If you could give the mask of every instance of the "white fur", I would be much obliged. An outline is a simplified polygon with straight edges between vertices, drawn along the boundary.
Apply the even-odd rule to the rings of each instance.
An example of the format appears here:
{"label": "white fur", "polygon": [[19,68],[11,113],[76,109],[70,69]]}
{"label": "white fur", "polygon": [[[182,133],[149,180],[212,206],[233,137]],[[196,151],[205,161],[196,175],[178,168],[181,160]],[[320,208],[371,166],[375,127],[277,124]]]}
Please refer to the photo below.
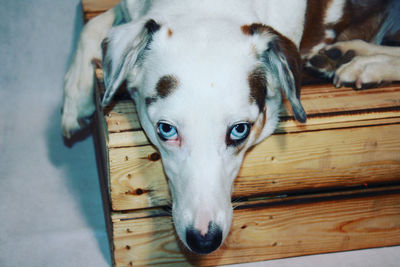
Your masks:
{"label": "white fur", "polygon": [[[255,0],[249,1],[235,0],[219,1],[209,0],[197,1],[161,0],[147,1],[127,0],[119,4],[133,21],[127,24],[113,28],[107,36],[109,40],[108,57],[114,70],[123,59],[130,61],[121,70],[120,76],[107,74],[106,81],[110,98],[122,80],[127,79],[131,94],[135,101],[142,126],[151,141],[161,153],[164,168],[168,177],[173,203],[173,217],[177,234],[186,245],[186,230],[192,226],[203,235],[207,234],[209,222],[213,222],[220,227],[225,238],[229,232],[232,218],[231,196],[233,184],[247,149],[272,134],[277,126],[281,99],[279,79],[268,74],[268,96],[266,100],[266,112],[260,112],[258,106],[249,99],[250,92],[248,74],[261,63],[254,51],[263,52],[274,37],[267,34],[250,36],[241,31],[241,25],[256,23],[268,25],[287,37],[298,47],[302,37],[306,0]],[[92,113],[94,108],[91,99],[93,70],[89,64],[93,57],[101,58],[100,45],[110,28],[115,15],[112,10],[89,22],[83,31],[76,57],[66,77],[63,122],[64,137],[68,137],[80,127],[78,119]],[[236,123],[248,121],[254,123],[252,131],[239,152],[226,144],[227,129]],[[161,76],[171,74],[178,79],[178,87],[169,96],[147,105],[145,99],[156,94],[155,87]],[[177,127],[180,138],[179,143],[171,143],[160,140],[157,134],[157,124],[162,120]],[[143,59],[137,60],[145,44],[143,24],[153,18],[162,28],[155,33]],[[283,64],[276,75],[284,75],[283,70],[287,63],[281,63],[282,58],[273,57],[272,64]]]}
{"label": "white fur", "polygon": [[395,47],[383,46],[370,43],[360,40],[353,40],[351,41],[339,42],[327,47],[326,49],[330,49],[334,47],[340,49],[344,53],[349,50],[353,50],[357,56],[349,62],[341,66],[335,71],[334,84],[338,87],[345,83],[355,84],[356,88],[361,89],[363,85],[373,83],[378,84],[382,82],[391,82],[400,80],[400,47]]}
{"label": "white fur", "polygon": [[101,16],[95,18],[88,23],[82,31],[77,50],[70,67],[65,77],[64,88],[64,95],[62,121],[63,134],[66,138],[70,138],[73,132],[79,130],[82,126],[79,121],[81,119],[92,115],[95,109],[93,101],[93,78],[94,72],[92,64],[92,59],[97,58],[101,58],[100,44],[106,36],[114,21],[114,10],[109,10]]}
{"label": "white fur", "polygon": [[330,2],[325,14],[324,23],[324,25],[330,24],[334,24],[338,22],[342,17],[344,12],[344,8],[346,1],[347,0],[334,0]]}

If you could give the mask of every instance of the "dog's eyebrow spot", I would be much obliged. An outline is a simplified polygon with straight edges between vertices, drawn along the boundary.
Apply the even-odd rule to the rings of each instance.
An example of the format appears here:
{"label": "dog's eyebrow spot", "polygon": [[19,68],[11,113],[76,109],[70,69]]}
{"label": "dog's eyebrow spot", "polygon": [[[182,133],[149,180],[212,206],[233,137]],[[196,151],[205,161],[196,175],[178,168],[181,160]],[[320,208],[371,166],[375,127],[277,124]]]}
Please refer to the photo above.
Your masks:
{"label": "dog's eyebrow spot", "polygon": [[265,101],[267,93],[266,90],[266,83],[267,83],[264,71],[263,71],[262,67],[256,67],[254,70],[249,73],[248,77],[248,81],[250,89],[250,94],[249,99],[250,103],[251,103],[255,102],[258,106],[260,111],[264,110],[265,105]]}
{"label": "dog's eyebrow spot", "polygon": [[170,28],[168,28],[168,37],[172,37],[173,33],[172,29]]}
{"label": "dog's eyebrow spot", "polygon": [[157,96],[164,98],[171,94],[173,91],[173,90],[177,88],[178,84],[178,80],[172,75],[166,75],[161,77],[156,86]]}

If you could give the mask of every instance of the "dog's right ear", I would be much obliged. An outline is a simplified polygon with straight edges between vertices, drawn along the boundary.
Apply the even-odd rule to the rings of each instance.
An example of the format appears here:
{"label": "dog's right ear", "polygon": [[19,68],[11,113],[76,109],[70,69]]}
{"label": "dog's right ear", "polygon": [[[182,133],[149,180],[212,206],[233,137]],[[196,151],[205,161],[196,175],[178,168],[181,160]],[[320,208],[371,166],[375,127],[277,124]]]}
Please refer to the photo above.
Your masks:
{"label": "dog's right ear", "polygon": [[[303,123],[307,121],[306,113],[300,101],[300,92],[301,66],[302,64],[300,55],[294,43],[290,40],[276,31],[272,27],[259,23],[255,23],[248,25],[244,25],[240,28],[244,34],[256,37],[253,41],[257,41],[257,37],[261,37],[262,45],[261,51],[258,56],[263,64],[266,71],[267,81],[272,88],[270,89],[278,88],[285,93],[291,105],[295,119]],[[266,41],[266,47],[265,49],[263,41]]]}
{"label": "dog's right ear", "polygon": [[104,80],[106,91],[103,98],[102,103],[103,106],[107,106],[118,89],[121,84],[125,81],[129,74],[136,75],[140,66],[140,61],[152,40],[153,34],[160,29],[160,25],[150,18],[145,24],[139,23],[132,23],[126,24],[113,28],[108,35],[108,36],[102,43],[102,49],[103,55],[102,64],[104,75]]}

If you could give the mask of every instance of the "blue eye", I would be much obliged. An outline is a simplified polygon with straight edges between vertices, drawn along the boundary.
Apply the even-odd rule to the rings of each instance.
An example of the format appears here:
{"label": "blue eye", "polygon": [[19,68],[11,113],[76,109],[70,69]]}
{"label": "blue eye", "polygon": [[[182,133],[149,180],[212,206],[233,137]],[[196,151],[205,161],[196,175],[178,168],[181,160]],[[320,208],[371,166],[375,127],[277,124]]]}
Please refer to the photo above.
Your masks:
{"label": "blue eye", "polygon": [[248,123],[239,123],[235,125],[234,125],[231,127],[227,137],[227,144],[229,145],[236,146],[243,142],[248,136],[250,132],[250,126],[252,126]]}
{"label": "blue eye", "polygon": [[157,128],[157,132],[160,138],[164,141],[170,140],[174,140],[178,138],[178,134],[177,129],[173,126],[167,123],[159,122]]}

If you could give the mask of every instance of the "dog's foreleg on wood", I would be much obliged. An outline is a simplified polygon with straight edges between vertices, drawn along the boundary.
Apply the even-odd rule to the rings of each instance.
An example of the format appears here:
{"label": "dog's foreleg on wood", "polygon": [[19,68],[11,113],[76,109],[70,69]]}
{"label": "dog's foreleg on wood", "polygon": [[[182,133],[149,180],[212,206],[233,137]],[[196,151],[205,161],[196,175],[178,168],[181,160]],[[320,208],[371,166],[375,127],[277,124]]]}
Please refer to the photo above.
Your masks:
{"label": "dog's foreleg on wood", "polygon": [[115,18],[116,7],[94,18],[87,23],[81,32],[77,48],[71,64],[68,71],[65,76],[64,81],[64,90],[62,114],[62,128],[64,137],[68,139],[76,132],[85,127],[85,120],[92,115],[95,110],[93,98],[93,82],[94,68],[92,62],[93,59],[102,59],[101,43],[113,25]]}
{"label": "dog's foreleg on wood", "polygon": [[350,51],[354,56],[354,58],[345,64],[339,66],[334,75],[334,84],[339,87],[343,84],[353,84],[358,89],[367,88],[370,86],[376,86],[383,82],[400,81],[400,47],[394,47],[378,45],[360,40],[349,41],[339,42],[327,47],[327,49],[331,51],[335,50],[340,54],[344,55]]}
{"label": "dog's foreleg on wood", "polygon": [[333,78],[333,82],[335,86],[339,87],[343,85],[355,87],[357,89],[363,89],[371,87],[375,87],[382,83],[396,81],[400,81],[400,47],[394,47],[379,45],[359,40],[349,40],[335,43],[324,47],[315,55],[310,58],[307,63],[307,67],[314,69],[328,78]]}

